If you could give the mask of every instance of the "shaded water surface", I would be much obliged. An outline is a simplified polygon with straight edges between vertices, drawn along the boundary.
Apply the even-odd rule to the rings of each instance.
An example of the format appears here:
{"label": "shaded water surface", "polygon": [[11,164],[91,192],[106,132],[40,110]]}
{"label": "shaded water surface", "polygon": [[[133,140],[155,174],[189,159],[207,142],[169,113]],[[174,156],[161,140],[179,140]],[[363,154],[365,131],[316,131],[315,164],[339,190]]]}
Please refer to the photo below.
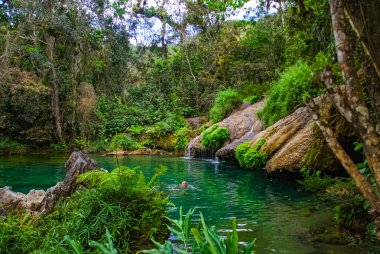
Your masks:
{"label": "shaded water surface", "polygon": [[[347,253],[366,253],[358,247],[345,244],[330,243],[315,241],[319,234],[331,229],[333,225],[331,211],[324,205],[319,202],[316,196],[301,190],[294,180],[287,177],[274,177],[259,171],[250,171],[205,160],[199,160],[174,157],[144,156],[128,156],[118,158],[119,164],[131,167],[138,166],[148,178],[154,174],[153,169],[161,164],[168,166],[168,172],[160,180],[175,206],[170,213],[173,218],[178,217],[178,207],[183,206],[185,211],[195,206],[204,214],[209,225],[215,225],[222,234],[229,231],[231,227],[231,218],[236,217],[238,222],[239,239],[242,244],[256,237],[256,253]],[[31,155],[29,156],[16,156],[0,157],[0,186],[12,186],[14,190],[26,193],[31,189],[46,189],[64,178],[64,163],[69,155]],[[117,166],[115,158],[98,156],[92,156],[103,168],[110,170]],[[187,190],[181,190],[178,186],[184,179],[191,185]]]}

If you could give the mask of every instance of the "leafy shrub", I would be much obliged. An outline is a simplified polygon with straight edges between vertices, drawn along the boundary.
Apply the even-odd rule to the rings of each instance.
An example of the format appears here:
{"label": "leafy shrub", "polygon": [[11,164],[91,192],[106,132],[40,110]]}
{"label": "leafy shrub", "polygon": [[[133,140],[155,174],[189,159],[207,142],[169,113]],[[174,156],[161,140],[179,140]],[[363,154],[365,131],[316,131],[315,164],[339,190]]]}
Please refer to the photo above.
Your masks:
{"label": "leafy shrub", "polygon": [[235,150],[235,157],[237,160],[240,166],[243,167],[245,166],[245,163],[244,156],[250,148],[250,141],[243,143],[237,146],[237,148]]}
{"label": "leafy shrub", "polygon": [[28,144],[39,145],[44,145],[50,143],[52,138],[51,131],[52,127],[50,98],[51,90],[48,86],[44,85],[41,79],[33,73],[17,68],[6,68],[1,70],[0,75],[0,119],[1,133],[5,134],[9,137],[20,142],[24,142]]}
{"label": "leafy shrub", "polygon": [[202,144],[206,149],[214,151],[221,147],[229,137],[229,133],[227,128],[225,127],[220,127],[216,124],[215,124],[203,132],[202,139]]}
{"label": "leafy shrub", "polygon": [[66,152],[70,149],[69,148],[66,142],[64,141],[61,142],[53,144],[50,145],[50,147],[53,151],[58,152]]}
{"label": "leafy shrub", "polygon": [[323,191],[327,189],[326,188],[330,186],[336,182],[336,179],[326,175],[322,176],[321,171],[317,170],[318,171],[313,171],[309,170],[306,168],[302,168],[300,171],[304,178],[303,180],[298,181],[302,186],[305,190],[313,192]]}
{"label": "leafy shrub", "polygon": [[265,139],[261,139],[257,141],[257,143],[252,147],[250,147],[250,143],[248,142],[241,144],[236,148],[235,152],[235,156],[239,163],[241,167],[256,169],[264,167],[269,157],[266,153],[259,151],[261,147],[265,144]]}
{"label": "leafy shrub", "polygon": [[277,121],[293,112],[298,107],[303,103],[303,99],[305,95],[309,94],[313,96],[317,94],[319,90],[313,87],[313,77],[311,68],[306,63],[300,62],[286,69],[281,75],[278,81],[274,83],[268,93],[268,99],[263,109],[258,112],[258,115],[263,121],[266,126],[270,126]]}
{"label": "leafy shrub", "polygon": [[142,148],[141,144],[134,139],[124,134],[116,134],[112,139],[108,148],[109,151],[124,150],[132,150]]}
{"label": "leafy shrub", "polygon": [[144,131],[145,130],[143,126],[139,126],[140,125],[136,126],[131,126],[127,128],[128,132],[135,136],[141,135]]}
{"label": "leafy shrub", "polygon": [[175,133],[176,138],[175,143],[175,150],[178,151],[184,151],[189,142],[188,136],[189,130],[187,127],[184,127],[180,129]]}
{"label": "leafy shrub", "polygon": [[155,183],[159,176],[165,173],[167,169],[162,166],[156,169],[156,173],[148,182],[140,171],[124,167],[116,168],[111,173],[96,170],[85,173],[78,178],[78,182],[85,186],[66,199],[61,200],[53,212],[33,218],[29,215],[25,217],[9,215],[0,217],[0,253],[66,253],[71,248],[76,253],[99,253],[95,250],[103,250],[114,251],[102,253],[133,253],[143,246],[151,246],[149,238],[162,239],[168,237],[168,231],[164,228],[167,221],[165,209],[170,204],[165,194],[158,189]]}
{"label": "leafy shrub", "polygon": [[35,245],[34,241],[38,237],[38,233],[33,223],[32,217],[28,214],[23,216],[18,215],[0,216],[0,253],[30,253],[34,251]]}
{"label": "leafy shrub", "polygon": [[[265,94],[270,88],[271,83],[268,81],[266,81],[262,83],[247,83],[243,85],[241,93],[245,98],[247,98],[251,96],[257,96],[261,98],[265,95]],[[274,74],[273,76],[275,76]]]}
{"label": "leafy shrub", "polygon": [[77,149],[82,150],[88,147],[89,146],[89,142],[87,140],[79,138],[75,139],[75,146]]}
{"label": "leafy shrub", "polygon": [[368,218],[368,211],[369,205],[362,195],[353,181],[349,178],[335,178],[326,175],[322,175],[321,171],[313,171],[303,168],[300,171],[305,179],[298,181],[305,190],[320,193],[322,198],[333,204],[334,219],[339,224],[346,227],[350,227],[354,224],[360,225],[361,230],[370,222]]}
{"label": "leafy shrub", "polygon": [[27,151],[28,147],[24,144],[19,143],[16,141],[6,137],[0,136],[0,153],[7,153],[14,154],[23,153]]}
{"label": "leafy shrub", "polygon": [[89,141],[87,147],[85,148],[88,153],[97,153],[107,151],[108,145],[106,141],[107,140],[97,140],[93,141]]}
{"label": "leafy shrub", "polygon": [[[199,212],[201,223],[195,228],[191,228],[191,222],[195,209],[190,209],[187,214],[183,216],[181,206],[180,211],[180,220],[171,220],[170,218],[171,225],[168,227],[172,234],[179,239],[180,243],[178,246],[167,240],[162,244],[152,240],[156,247],[156,249],[144,250],[138,253],[163,254],[183,253],[185,254],[192,253],[196,254],[200,253],[209,254],[232,254],[239,253],[238,247],[239,241],[237,231],[236,219],[233,219],[232,224],[233,229],[224,240],[217,233],[216,227],[210,227],[206,225],[202,212]],[[255,242],[254,240],[247,244],[242,252],[246,254],[252,253]],[[193,238],[193,244],[190,243]]]}
{"label": "leafy shrub", "polygon": [[146,117],[143,109],[138,107],[132,106],[126,104],[118,97],[111,98],[107,98],[103,96],[99,96],[97,102],[95,112],[96,118],[97,116],[97,121],[92,122],[91,129],[92,137],[101,138],[101,139],[108,138],[112,137],[117,134],[125,131],[128,126],[138,125],[142,125]]}
{"label": "leafy shrub", "polygon": [[242,101],[241,97],[237,91],[235,89],[229,88],[229,89],[222,91],[217,94],[214,102],[212,107],[210,111],[210,119],[215,123],[220,121],[224,119],[238,104]]}

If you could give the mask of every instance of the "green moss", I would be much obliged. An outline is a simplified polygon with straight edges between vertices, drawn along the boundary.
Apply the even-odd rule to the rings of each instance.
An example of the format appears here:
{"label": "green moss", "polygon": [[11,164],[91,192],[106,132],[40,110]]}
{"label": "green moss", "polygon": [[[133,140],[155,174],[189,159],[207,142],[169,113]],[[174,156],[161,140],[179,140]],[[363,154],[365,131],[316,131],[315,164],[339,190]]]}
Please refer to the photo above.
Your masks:
{"label": "green moss", "polygon": [[235,150],[235,157],[237,160],[240,166],[243,167],[245,166],[244,155],[246,154],[250,147],[250,142],[246,142],[237,146],[237,148]]}
{"label": "green moss", "polygon": [[241,167],[256,169],[261,168],[264,166],[269,157],[268,154],[265,153],[259,150],[265,144],[265,140],[264,139],[260,139],[253,147],[250,147],[250,143],[248,142],[241,144],[236,148],[235,152],[235,156]]}
{"label": "green moss", "polygon": [[328,146],[324,140],[323,134],[322,134],[317,125],[316,124],[313,128],[314,141],[312,145],[309,149],[306,155],[304,165],[307,168],[317,168],[323,170],[331,170],[335,167],[336,161],[335,157]]}
{"label": "green moss", "polygon": [[229,133],[227,128],[225,127],[220,127],[216,124],[215,124],[203,132],[202,139],[202,143],[205,148],[209,150],[213,150],[214,151],[222,147],[225,142],[229,137]]}

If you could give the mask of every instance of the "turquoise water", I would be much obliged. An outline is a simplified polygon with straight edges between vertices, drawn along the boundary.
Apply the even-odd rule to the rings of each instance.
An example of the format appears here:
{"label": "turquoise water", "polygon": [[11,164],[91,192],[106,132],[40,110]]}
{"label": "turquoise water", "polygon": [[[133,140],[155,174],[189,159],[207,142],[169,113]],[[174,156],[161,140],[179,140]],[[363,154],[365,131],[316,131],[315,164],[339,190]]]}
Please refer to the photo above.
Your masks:
{"label": "turquoise water", "polygon": [[[148,178],[154,174],[153,169],[161,164],[168,166],[168,172],[160,180],[176,207],[171,210],[171,217],[178,217],[178,207],[183,206],[185,211],[195,206],[204,214],[209,225],[215,225],[222,234],[229,231],[231,227],[231,218],[236,217],[238,222],[239,239],[242,244],[256,237],[256,253],[366,253],[358,247],[312,241],[318,234],[331,229],[333,223],[330,209],[319,201],[315,195],[302,191],[292,177],[275,177],[260,171],[250,171],[205,160],[199,160],[174,157],[146,156],[126,156],[119,158],[119,164],[131,167],[138,166]],[[11,186],[14,190],[26,193],[31,189],[47,189],[64,178],[64,163],[69,155],[31,155],[29,156],[16,156],[0,157],[0,186]],[[116,167],[116,161],[114,157],[92,156],[103,168],[110,170]],[[191,185],[187,190],[181,190],[178,186],[184,179]]]}

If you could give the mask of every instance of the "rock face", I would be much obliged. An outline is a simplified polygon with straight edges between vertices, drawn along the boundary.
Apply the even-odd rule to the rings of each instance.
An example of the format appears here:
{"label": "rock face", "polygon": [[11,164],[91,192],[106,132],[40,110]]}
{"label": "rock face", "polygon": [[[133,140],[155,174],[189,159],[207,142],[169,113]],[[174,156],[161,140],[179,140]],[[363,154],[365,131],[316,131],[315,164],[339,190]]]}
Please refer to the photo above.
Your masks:
{"label": "rock face", "polygon": [[250,143],[255,144],[258,140],[263,139],[265,140],[265,144],[259,150],[271,156],[266,165],[267,172],[272,172],[281,169],[292,171],[302,168],[305,163],[305,159],[308,152],[314,141],[313,128],[313,122],[307,108],[303,107],[298,109],[292,114],[287,117],[280,120],[255,136]]}
{"label": "rock face", "polygon": [[[227,127],[230,133],[230,140],[214,154],[221,160],[237,163],[235,156],[235,150],[238,145],[249,141],[252,148],[259,141],[263,139],[266,141],[259,151],[269,155],[269,159],[265,167],[268,172],[273,172],[279,170],[285,170],[294,172],[305,166],[324,171],[334,171],[342,168],[337,161],[326,143],[322,134],[312,119],[311,115],[306,107],[302,107],[298,109],[290,115],[280,120],[266,129],[262,131],[262,123],[257,119],[256,114],[258,110],[262,108],[264,102],[260,102],[253,105],[244,105],[217,125]],[[335,132],[341,140],[347,140],[347,145],[352,145],[349,138],[354,136],[344,119],[339,117],[332,105],[327,101],[322,101],[322,97],[315,98],[315,102],[321,106],[322,113],[334,128]],[[189,143],[188,149],[189,153],[192,157],[202,157],[203,148],[201,142],[202,136],[201,134]]]}
{"label": "rock face", "polygon": [[[243,103],[240,108],[231,113],[227,118],[217,124],[221,127],[226,127],[229,132],[229,140],[225,143],[223,148],[217,151],[216,151],[215,155],[225,158],[229,157],[234,151],[237,145],[246,141],[250,139],[257,133],[262,130],[262,125],[261,121],[257,118],[256,114],[258,110],[262,108],[264,102],[259,102],[252,105],[249,103]],[[202,144],[202,134],[190,141],[190,142],[186,150],[187,150],[186,155],[192,157],[197,157],[214,156],[214,154],[210,154],[204,151]]]}
{"label": "rock face", "polygon": [[197,129],[201,127],[202,124],[207,122],[208,120],[208,118],[204,116],[203,117],[199,117],[189,118],[186,119],[187,124],[193,129]]}
{"label": "rock face", "polygon": [[76,180],[79,175],[94,169],[99,169],[99,167],[95,161],[89,158],[81,152],[73,152],[66,163],[65,166],[66,175],[63,181],[50,188],[46,191],[40,190],[32,190],[26,195],[22,193],[12,191],[10,187],[0,188],[0,215],[9,211],[22,210],[26,210],[32,213],[39,213],[52,210],[55,206],[58,200],[63,197],[66,197],[72,194],[78,186],[77,185]]}

